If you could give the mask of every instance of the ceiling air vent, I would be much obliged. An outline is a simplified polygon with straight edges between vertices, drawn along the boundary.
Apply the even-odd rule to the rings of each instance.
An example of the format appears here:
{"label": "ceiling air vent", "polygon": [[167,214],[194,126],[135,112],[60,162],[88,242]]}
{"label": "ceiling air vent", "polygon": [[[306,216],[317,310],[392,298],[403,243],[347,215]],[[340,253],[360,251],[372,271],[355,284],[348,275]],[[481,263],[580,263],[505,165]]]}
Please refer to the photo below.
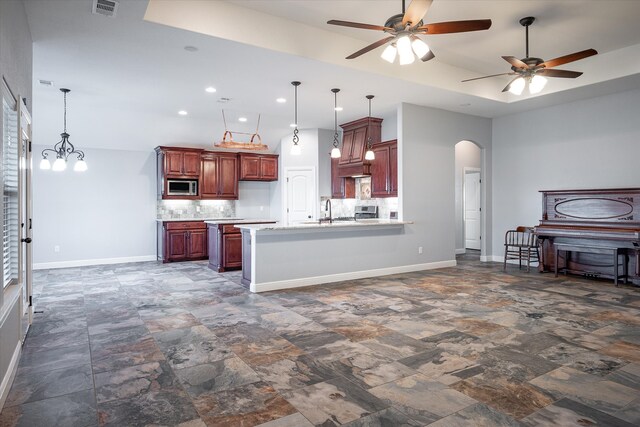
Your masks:
{"label": "ceiling air vent", "polygon": [[53,86],[53,81],[49,80],[39,79],[38,81],[40,85],[51,87]]}
{"label": "ceiling air vent", "polygon": [[93,0],[93,11],[92,9],[93,14],[103,15],[109,17],[115,17],[117,9],[119,2],[111,0]]}

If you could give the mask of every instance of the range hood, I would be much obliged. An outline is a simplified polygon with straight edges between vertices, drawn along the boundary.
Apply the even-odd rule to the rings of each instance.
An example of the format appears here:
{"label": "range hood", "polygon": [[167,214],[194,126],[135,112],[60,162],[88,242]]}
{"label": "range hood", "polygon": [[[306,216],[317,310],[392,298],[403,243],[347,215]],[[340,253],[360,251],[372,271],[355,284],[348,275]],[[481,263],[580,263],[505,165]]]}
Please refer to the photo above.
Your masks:
{"label": "range hood", "polygon": [[370,162],[364,159],[367,148],[367,142],[370,137],[372,145],[381,142],[381,123],[384,119],[372,117],[366,117],[340,125],[343,130],[343,142],[341,150],[341,156],[338,163],[338,177],[361,177],[370,175]]}

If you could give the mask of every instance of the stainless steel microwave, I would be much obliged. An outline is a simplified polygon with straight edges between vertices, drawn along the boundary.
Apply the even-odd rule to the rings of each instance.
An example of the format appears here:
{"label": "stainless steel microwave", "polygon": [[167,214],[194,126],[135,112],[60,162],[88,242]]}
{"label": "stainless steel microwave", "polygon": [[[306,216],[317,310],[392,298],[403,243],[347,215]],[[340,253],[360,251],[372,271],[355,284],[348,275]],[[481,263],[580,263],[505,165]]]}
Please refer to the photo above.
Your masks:
{"label": "stainless steel microwave", "polygon": [[171,179],[167,181],[168,190],[166,194],[170,196],[198,196],[198,180],[187,180]]}

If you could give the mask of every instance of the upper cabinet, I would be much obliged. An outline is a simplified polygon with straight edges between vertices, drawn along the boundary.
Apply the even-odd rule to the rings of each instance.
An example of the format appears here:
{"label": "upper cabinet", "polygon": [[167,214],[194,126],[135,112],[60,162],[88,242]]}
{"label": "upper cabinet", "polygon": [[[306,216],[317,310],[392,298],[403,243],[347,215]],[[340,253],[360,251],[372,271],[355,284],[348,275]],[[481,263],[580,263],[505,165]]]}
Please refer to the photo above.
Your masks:
{"label": "upper cabinet", "polygon": [[164,157],[164,171],[166,176],[170,178],[198,178],[200,174],[200,159],[202,150],[194,149],[186,149],[162,147],[159,147]]}
{"label": "upper cabinet", "polygon": [[398,193],[397,176],[397,140],[390,140],[373,146],[373,150],[375,157],[371,165],[371,197],[396,197]]}
{"label": "upper cabinet", "polygon": [[367,142],[371,137],[371,143],[374,144],[381,142],[381,127],[382,119],[365,117],[361,119],[340,125],[343,130],[343,142],[341,150],[341,156],[338,163],[338,176],[343,177],[361,176],[370,174],[370,163],[363,158],[367,148]]}
{"label": "upper cabinet", "polygon": [[242,181],[278,181],[278,155],[243,153],[239,153],[239,179]]}
{"label": "upper cabinet", "polygon": [[238,156],[236,153],[216,152],[202,152],[202,172],[200,182],[200,194],[202,199],[218,199],[229,200],[238,199]]}

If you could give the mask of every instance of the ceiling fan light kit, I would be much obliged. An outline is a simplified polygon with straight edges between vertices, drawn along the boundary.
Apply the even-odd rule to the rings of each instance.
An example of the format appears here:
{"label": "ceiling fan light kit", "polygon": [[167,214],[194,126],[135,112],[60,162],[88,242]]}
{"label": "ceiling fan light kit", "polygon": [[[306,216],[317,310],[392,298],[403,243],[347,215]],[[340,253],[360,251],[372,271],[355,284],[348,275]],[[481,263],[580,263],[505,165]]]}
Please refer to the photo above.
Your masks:
{"label": "ceiling fan light kit", "polygon": [[383,26],[338,20],[329,20],[327,24],[363,29],[382,31],[390,36],[371,44],[356,52],[346,57],[346,59],[354,59],[372,50],[389,43],[382,53],[381,58],[390,63],[394,63],[396,56],[399,56],[399,65],[407,65],[415,62],[416,55],[423,63],[435,57],[429,46],[417,35],[443,34],[485,30],[491,27],[491,20],[486,19],[482,20],[453,21],[428,24],[424,24],[423,19],[431,5],[433,0],[412,0],[405,12],[405,2],[402,0],[402,13],[390,17]]}
{"label": "ceiling fan light kit", "polygon": [[506,75],[517,76],[501,92],[509,92],[515,95],[521,95],[526,85],[530,94],[536,94],[541,92],[547,83],[547,77],[568,78],[576,78],[583,74],[581,72],[552,69],[554,67],[589,57],[599,53],[593,49],[589,49],[562,56],[545,62],[543,59],[529,56],[529,27],[535,21],[535,17],[525,17],[519,20],[520,25],[525,26],[525,37],[526,57],[520,60],[513,56],[503,56],[501,57],[511,65],[511,72],[498,74],[463,80],[465,82]]}

